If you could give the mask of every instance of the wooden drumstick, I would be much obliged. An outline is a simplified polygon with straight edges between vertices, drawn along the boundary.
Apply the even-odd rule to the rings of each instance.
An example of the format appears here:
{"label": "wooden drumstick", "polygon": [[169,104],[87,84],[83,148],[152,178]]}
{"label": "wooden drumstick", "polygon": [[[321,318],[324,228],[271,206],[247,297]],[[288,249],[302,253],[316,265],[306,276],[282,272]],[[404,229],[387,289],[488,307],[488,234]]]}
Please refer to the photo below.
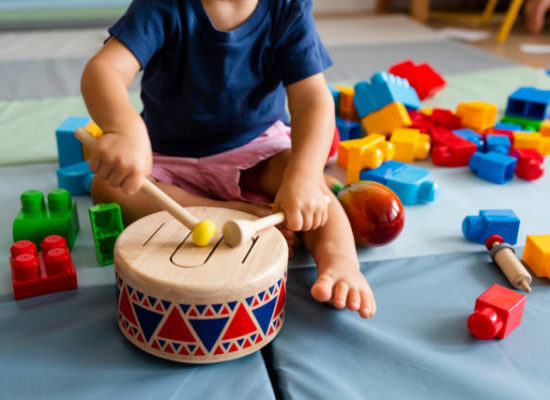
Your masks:
{"label": "wooden drumstick", "polygon": [[225,223],[223,227],[223,234],[224,242],[230,247],[234,247],[250,239],[260,231],[284,222],[285,218],[285,214],[281,211],[273,214],[253,221],[245,220],[230,220]]}
{"label": "wooden drumstick", "polygon": [[530,284],[532,283],[532,278],[516,255],[513,247],[509,244],[504,242],[504,239],[499,235],[492,235],[486,239],[485,244],[490,253],[492,260],[498,265],[509,281],[515,288],[524,290],[529,293],[531,290]]}
{"label": "wooden drumstick", "polygon": [[[192,239],[195,244],[199,246],[206,246],[210,240],[215,234],[217,229],[214,223],[208,220],[200,221],[191,214],[148,179],[144,177],[140,190],[157,203],[160,207],[168,212],[192,232]],[[92,135],[83,128],[80,127],[75,130],[75,137],[91,150],[94,150],[97,140]]]}

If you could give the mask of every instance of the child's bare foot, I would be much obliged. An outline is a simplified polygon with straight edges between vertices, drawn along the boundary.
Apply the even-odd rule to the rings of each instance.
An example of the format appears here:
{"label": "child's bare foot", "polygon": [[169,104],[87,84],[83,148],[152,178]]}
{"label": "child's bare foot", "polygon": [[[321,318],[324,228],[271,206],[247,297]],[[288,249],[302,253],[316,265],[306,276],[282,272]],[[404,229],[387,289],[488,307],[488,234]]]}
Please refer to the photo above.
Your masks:
{"label": "child's bare foot", "polygon": [[534,34],[539,34],[544,26],[545,20],[545,15],[550,9],[550,0],[527,0],[524,9],[526,21],[526,26],[529,31]]}
{"label": "child's bare foot", "polygon": [[311,294],[317,301],[324,302],[331,302],[335,308],[342,309],[346,307],[352,311],[358,311],[362,318],[370,318],[376,313],[376,305],[372,291],[367,281],[359,269],[357,262],[354,258],[342,257],[335,257],[322,263],[318,262],[318,272],[317,279],[311,289]]}

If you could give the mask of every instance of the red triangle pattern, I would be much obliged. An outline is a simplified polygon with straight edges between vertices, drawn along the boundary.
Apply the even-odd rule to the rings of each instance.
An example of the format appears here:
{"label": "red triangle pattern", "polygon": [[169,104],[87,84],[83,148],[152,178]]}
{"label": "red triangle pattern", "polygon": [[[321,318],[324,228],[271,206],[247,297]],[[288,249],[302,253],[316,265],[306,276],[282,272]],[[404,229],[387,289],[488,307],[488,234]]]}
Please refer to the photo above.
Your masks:
{"label": "red triangle pattern", "polygon": [[268,333],[267,337],[268,336],[272,335],[274,331],[272,326],[271,326],[268,332]]}
{"label": "red triangle pattern", "polygon": [[190,355],[190,354],[186,346],[182,344],[181,349],[178,354],[183,355]]}
{"label": "red triangle pattern", "polygon": [[215,314],[209,306],[204,314],[204,316],[211,316],[215,315]]}
{"label": "red triangle pattern", "polygon": [[171,340],[178,341],[195,343],[196,341],[187,324],[182,317],[177,307],[174,307],[165,321],[163,325],[158,334],[159,337],[164,338]]}
{"label": "red triangle pattern", "polygon": [[132,337],[134,337],[134,335],[132,327],[131,326],[127,329],[127,333]]}
{"label": "red triangle pattern", "polygon": [[137,337],[137,340],[140,342],[145,343],[144,337],[143,336],[141,332],[140,332]]}
{"label": "red triangle pattern", "polygon": [[243,336],[257,331],[257,328],[250,316],[243,303],[240,303],[236,312],[232,319],[228,328],[225,334],[222,339],[223,340],[231,339]]}
{"label": "red triangle pattern", "polygon": [[264,297],[263,301],[266,302],[268,299],[269,301],[270,296],[269,298],[269,291],[267,290]]}
{"label": "red triangle pattern", "polygon": [[154,309],[158,311],[164,312],[164,307],[163,309],[162,302],[160,301],[158,301],[157,304]]}
{"label": "red triangle pattern", "polygon": [[247,338],[243,345],[243,349],[250,347],[252,344],[252,342],[248,339]]}
{"label": "red triangle pattern", "polygon": [[195,317],[199,316],[199,315],[196,310],[195,308],[192,308],[190,312],[188,313],[188,317]]}
{"label": "red triangle pattern", "polygon": [[201,348],[199,347],[198,346],[197,350],[196,350],[194,355],[197,356],[203,356],[205,355]]}
{"label": "red triangle pattern", "polygon": [[135,326],[138,326],[137,320],[134,314],[133,308],[132,308],[126,287],[125,286],[122,292],[119,304],[119,310],[124,317]]}
{"label": "red triangle pattern", "polygon": [[143,306],[150,308],[152,307],[149,302],[146,296],[144,296],[144,299],[142,303]]}
{"label": "red triangle pattern", "polygon": [[172,354],[174,353],[174,350],[170,343],[168,343],[164,349],[164,351]]}
{"label": "red triangle pattern", "polygon": [[157,341],[158,340],[154,340],[152,346],[152,348],[159,350],[161,350],[160,346]]}
{"label": "red triangle pattern", "polygon": [[239,350],[238,347],[235,342],[234,342],[229,349],[229,353],[230,352],[238,351]]}
{"label": "red triangle pattern", "polygon": [[254,301],[251,306],[254,307],[260,304],[260,303],[256,297],[254,300]]}
{"label": "red triangle pattern", "polygon": [[284,308],[286,297],[285,283],[282,283],[280,293],[278,297],[277,304],[275,308],[274,315],[277,316],[281,313]]}
{"label": "red triangle pattern", "polygon": [[263,340],[261,335],[259,333],[255,341],[255,343],[259,343]]}
{"label": "red triangle pattern", "polygon": [[222,312],[221,310],[221,315],[227,315],[231,312],[230,311],[227,306],[224,306]]}
{"label": "red triangle pattern", "polygon": [[224,353],[223,349],[221,345],[219,345],[214,353],[214,355],[224,354],[222,353]]}
{"label": "red triangle pattern", "polygon": [[132,296],[132,300],[135,302],[139,304],[139,301],[135,292],[134,292]]}

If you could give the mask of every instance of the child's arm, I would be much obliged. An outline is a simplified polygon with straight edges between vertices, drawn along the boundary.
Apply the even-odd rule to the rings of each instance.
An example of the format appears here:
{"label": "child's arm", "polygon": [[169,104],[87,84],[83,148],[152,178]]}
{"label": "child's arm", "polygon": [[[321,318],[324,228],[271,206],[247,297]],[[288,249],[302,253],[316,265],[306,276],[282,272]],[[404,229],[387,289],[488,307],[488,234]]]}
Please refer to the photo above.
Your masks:
{"label": "child's arm", "polygon": [[291,158],[285,171],[280,188],[275,199],[275,208],[286,211],[288,228],[295,231],[316,229],[326,223],[328,206],[326,198],[329,191],[324,182],[323,171],[328,155],[334,132],[335,123],[334,112],[334,102],[323,75],[320,73],[286,86],[286,88],[291,119],[291,131],[292,149]]}
{"label": "child's arm", "polygon": [[114,187],[120,187],[126,194],[133,194],[140,188],[142,179],[150,174],[152,162],[152,152],[145,124],[141,117],[131,104],[128,92],[128,88],[140,69],[140,65],[137,59],[120,41],[113,37],[103,47],[87,64],[82,75],[81,88],[86,105],[94,121],[101,127],[105,134],[97,146],[90,160],[90,169],[106,180]]}

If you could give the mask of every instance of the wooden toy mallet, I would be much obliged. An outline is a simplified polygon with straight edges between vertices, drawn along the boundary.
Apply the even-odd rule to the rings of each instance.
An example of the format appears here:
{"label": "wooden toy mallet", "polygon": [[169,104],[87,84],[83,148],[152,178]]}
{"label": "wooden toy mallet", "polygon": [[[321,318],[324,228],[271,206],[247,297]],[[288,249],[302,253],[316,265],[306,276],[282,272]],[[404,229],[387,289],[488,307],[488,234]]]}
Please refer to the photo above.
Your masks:
{"label": "wooden toy mallet", "polygon": [[490,255],[492,259],[499,267],[505,275],[513,287],[530,292],[531,290],[530,284],[532,283],[532,278],[516,255],[513,247],[509,244],[504,242],[504,239],[499,235],[494,234],[488,237],[485,242],[486,248],[490,251]]}
{"label": "wooden toy mallet", "polygon": [[235,247],[250,239],[260,231],[284,222],[285,218],[285,214],[281,211],[253,221],[247,220],[230,220],[225,223],[222,230],[224,241],[229,247]]}
{"label": "wooden toy mallet", "polygon": [[[198,246],[207,246],[209,242],[216,233],[217,229],[215,224],[209,220],[205,220],[199,221],[191,214],[148,179],[144,177],[140,190],[152,200],[154,200],[160,207],[168,212],[190,230],[193,243]],[[97,141],[92,135],[83,128],[80,127],[75,130],[75,137],[86,146],[93,151]]]}

